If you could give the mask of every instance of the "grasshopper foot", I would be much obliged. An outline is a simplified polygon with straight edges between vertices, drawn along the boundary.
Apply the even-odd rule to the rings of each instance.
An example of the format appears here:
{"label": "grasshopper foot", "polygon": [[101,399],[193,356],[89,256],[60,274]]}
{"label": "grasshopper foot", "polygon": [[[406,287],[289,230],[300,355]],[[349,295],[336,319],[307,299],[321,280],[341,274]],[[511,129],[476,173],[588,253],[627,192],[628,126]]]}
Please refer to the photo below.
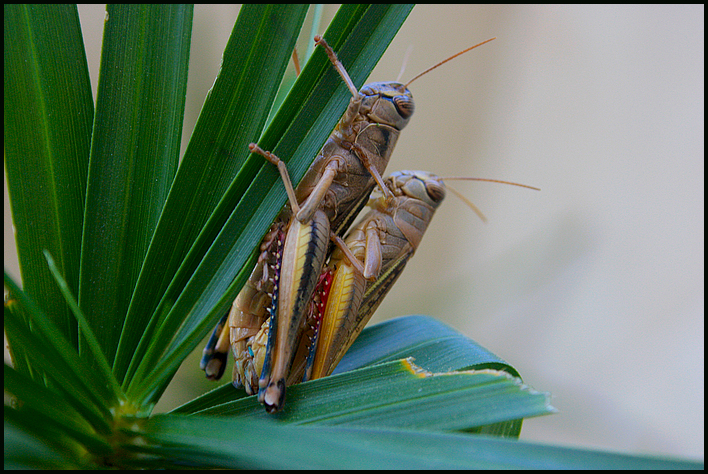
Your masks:
{"label": "grasshopper foot", "polygon": [[220,352],[214,352],[210,357],[202,368],[205,372],[207,379],[216,381],[221,378],[225,370],[227,362],[226,363],[227,354]]}
{"label": "grasshopper foot", "polygon": [[285,400],[285,379],[283,378],[269,384],[265,391],[264,404],[267,412],[272,413],[279,412],[283,408]]}

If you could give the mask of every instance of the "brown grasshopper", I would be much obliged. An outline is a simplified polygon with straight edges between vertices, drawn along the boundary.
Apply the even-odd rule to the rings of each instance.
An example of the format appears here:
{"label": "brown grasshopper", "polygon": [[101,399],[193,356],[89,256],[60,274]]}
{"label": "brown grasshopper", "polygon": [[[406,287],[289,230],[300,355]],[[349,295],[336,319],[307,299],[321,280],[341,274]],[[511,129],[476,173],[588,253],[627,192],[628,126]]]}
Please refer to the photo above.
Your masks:
{"label": "brown grasshopper", "polygon": [[[373,83],[357,91],[335,54],[322,38],[316,36],[316,42],[325,48],[329,58],[353,94],[349,107],[296,191],[288,187],[293,217],[286,223],[288,211],[284,211],[282,218],[271,230],[270,237],[287,231],[283,251],[283,267],[279,270],[281,295],[278,311],[279,329],[271,332],[274,357],[273,365],[266,363],[260,384],[259,397],[271,411],[282,407],[285,384],[304,317],[305,306],[312,298],[315,284],[327,254],[329,230],[333,228],[336,235],[341,235],[364,203],[369,193],[377,183],[387,193],[380,176],[386,165],[401,130],[409,120],[414,108],[411,94],[406,85],[398,83]],[[251,277],[232,307],[230,322],[232,347],[235,355],[234,385],[244,385],[248,393],[254,392],[257,370],[254,370],[252,351],[247,342],[259,331],[266,317],[265,313],[271,289],[268,276],[273,273],[272,265],[278,238],[263,241],[261,258]],[[225,330],[218,338],[216,330],[205,350],[202,366],[210,378],[220,378],[225,361]],[[278,166],[285,181],[289,181],[285,165],[273,155],[253,146],[252,151],[260,153]],[[305,264],[300,263],[298,252],[293,249],[308,245],[315,249],[308,254],[313,258]],[[226,327],[224,317],[217,329]]]}
{"label": "brown grasshopper", "polygon": [[417,249],[434,213],[446,195],[446,188],[442,179],[435,175],[421,171],[402,171],[390,174],[385,183],[395,198],[380,197],[369,201],[370,210],[349,232],[345,241],[334,250],[324,271],[331,273],[331,283],[325,294],[326,299],[320,307],[315,322],[317,329],[310,348],[305,375],[306,380],[321,378],[330,374],[367,323]]}

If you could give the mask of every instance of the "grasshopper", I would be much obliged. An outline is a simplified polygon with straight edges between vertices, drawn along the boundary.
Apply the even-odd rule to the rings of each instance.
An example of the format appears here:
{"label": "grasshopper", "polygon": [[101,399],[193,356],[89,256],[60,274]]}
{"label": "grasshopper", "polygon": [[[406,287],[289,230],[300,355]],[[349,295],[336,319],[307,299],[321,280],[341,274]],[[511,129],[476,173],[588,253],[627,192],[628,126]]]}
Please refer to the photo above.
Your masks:
{"label": "grasshopper", "polygon": [[343,243],[332,254],[326,270],[332,273],[332,282],[326,293],[327,298],[318,317],[319,323],[310,351],[314,355],[307,364],[305,379],[316,379],[329,375],[365,326],[400,274],[417,249],[434,213],[446,196],[446,188],[442,179],[433,174],[421,171],[402,171],[391,174],[385,181],[394,196],[393,200],[380,197],[369,201],[370,211],[351,229]]}
{"label": "grasshopper", "polygon": [[411,93],[403,85],[379,83],[367,86],[358,91],[334,52],[321,37],[317,36],[314,41],[324,48],[331,62],[353,94],[347,110],[305,176],[296,193],[290,181],[285,164],[273,154],[262,150],[253,143],[250,147],[251,151],[262,155],[278,167],[287,190],[292,210],[282,251],[277,309],[278,318],[271,317],[268,347],[259,383],[259,398],[269,412],[280,410],[284,402],[286,381],[297,347],[307,305],[311,299],[329,248],[330,227],[336,228],[359,208],[362,195],[366,196],[377,183],[383,188],[382,175],[400,133],[410,119],[414,109]]}
{"label": "grasshopper", "polygon": [[[405,83],[372,83],[357,91],[336,54],[319,35],[315,42],[324,48],[330,60],[352,93],[352,99],[342,118],[296,190],[286,185],[292,209],[283,211],[279,224],[273,225],[285,235],[282,254],[283,266],[277,272],[273,266],[274,243],[263,241],[261,257],[248,282],[232,307],[229,319],[230,339],[236,362],[234,369],[234,386],[243,385],[248,393],[254,393],[257,370],[253,362],[253,351],[249,343],[267,318],[265,313],[273,286],[266,275],[280,274],[281,296],[278,311],[278,329],[270,332],[271,344],[259,384],[259,397],[271,411],[281,408],[284,400],[285,380],[291,365],[306,306],[312,297],[317,279],[327,254],[330,229],[337,235],[342,235],[376,184],[386,194],[390,192],[381,177],[401,130],[409,121],[414,109],[412,96]],[[227,348],[225,316],[216,329],[223,328],[219,338],[215,332],[205,350],[201,365],[209,378],[218,379],[223,372]],[[250,150],[262,155],[278,166],[285,183],[289,182],[285,165],[278,158],[254,145]],[[304,264],[297,252],[303,245],[311,247],[310,260]],[[412,79],[417,78],[453,58],[449,58]],[[270,353],[273,357],[271,374]],[[272,227],[269,236],[276,231]]]}

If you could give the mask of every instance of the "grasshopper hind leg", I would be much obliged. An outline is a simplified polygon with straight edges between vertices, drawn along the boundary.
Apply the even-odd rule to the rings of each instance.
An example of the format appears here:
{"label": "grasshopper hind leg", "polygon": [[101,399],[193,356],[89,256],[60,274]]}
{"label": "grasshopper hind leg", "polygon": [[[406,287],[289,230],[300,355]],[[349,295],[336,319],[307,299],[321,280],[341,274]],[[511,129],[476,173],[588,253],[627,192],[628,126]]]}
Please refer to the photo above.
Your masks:
{"label": "grasshopper hind leg", "polygon": [[265,389],[264,403],[268,412],[280,411],[284,405],[286,381],[289,377],[306,322],[307,307],[311,301],[323,267],[329,243],[330,229],[329,220],[323,211],[317,210],[309,221],[303,223],[294,218],[291,222],[283,249],[283,257],[278,286],[277,323],[277,333],[275,337],[274,358],[272,370],[269,376],[270,381]]}
{"label": "grasshopper hind leg", "polygon": [[205,371],[207,379],[212,380],[219,380],[225,371],[229,349],[228,338],[229,328],[227,324],[227,320],[229,316],[228,310],[220,320],[211,335],[204,349],[202,358],[200,362],[200,368]]}
{"label": "grasshopper hind leg", "polygon": [[267,334],[267,323],[272,305],[272,298],[278,275],[284,234],[285,222],[279,221],[273,225],[261,244],[259,260],[251,275],[232,305],[229,323],[230,329],[230,340],[234,358],[233,385],[237,388],[244,388],[249,395],[258,392],[258,381],[262,370]]}

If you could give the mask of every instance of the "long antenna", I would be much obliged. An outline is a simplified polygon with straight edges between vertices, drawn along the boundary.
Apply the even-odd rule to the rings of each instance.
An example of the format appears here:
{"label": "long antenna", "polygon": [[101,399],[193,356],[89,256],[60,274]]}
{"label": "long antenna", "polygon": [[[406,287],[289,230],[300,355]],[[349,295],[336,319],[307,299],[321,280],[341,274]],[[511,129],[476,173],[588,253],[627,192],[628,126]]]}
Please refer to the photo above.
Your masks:
{"label": "long antenna", "polygon": [[402,62],[401,69],[395,81],[395,82],[399,82],[405,71],[407,63],[411,54],[413,49],[413,45],[410,45],[407,49]]}
{"label": "long antenna", "polygon": [[448,184],[445,186],[451,191],[462,201],[476,213],[479,218],[485,223],[487,223],[487,219],[480,209],[465,196],[454,188]]}
{"label": "long antenna", "polygon": [[518,183],[506,181],[493,179],[480,178],[468,177],[443,177],[442,180],[460,180],[477,181],[498,183],[516,186],[522,187],[534,190],[540,191],[540,188],[534,187],[535,186],[526,185]]}
{"label": "long antenna", "polygon": [[[468,177],[442,177],[443,181],[454,180],[458,180],[477,181],[498,183],[512,185],[539,191],[541,190],[539,188],[518,183],[492,179]],[[446,187],[451,191],[476,213],[481,220],[485,223],[488,221],[479,208],[461,193],[447,183]]]}
{"label": "long antenna", "polygon": [[413,82],[420,77],[424,75],[447,62],[475,48],[496,39],[496,37],[489,39],[466,49],[442,61],[419,74],[412,79],[407,83],[405,85],[406,88]]}

